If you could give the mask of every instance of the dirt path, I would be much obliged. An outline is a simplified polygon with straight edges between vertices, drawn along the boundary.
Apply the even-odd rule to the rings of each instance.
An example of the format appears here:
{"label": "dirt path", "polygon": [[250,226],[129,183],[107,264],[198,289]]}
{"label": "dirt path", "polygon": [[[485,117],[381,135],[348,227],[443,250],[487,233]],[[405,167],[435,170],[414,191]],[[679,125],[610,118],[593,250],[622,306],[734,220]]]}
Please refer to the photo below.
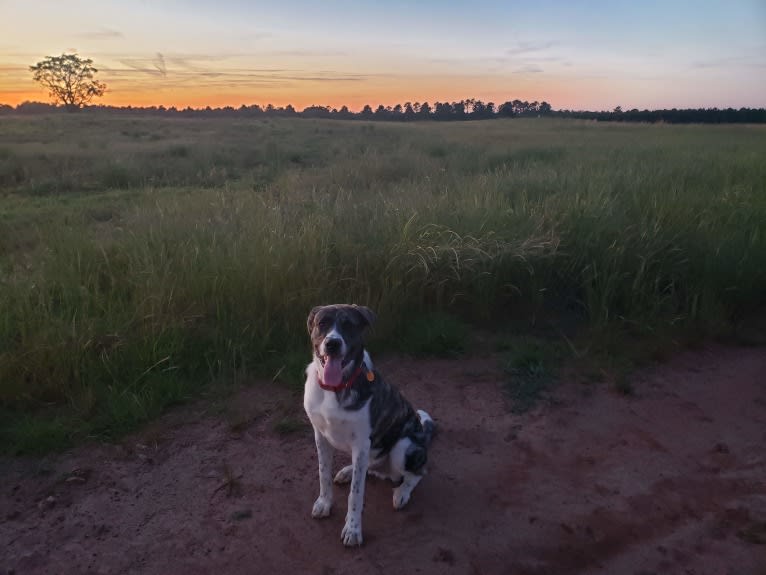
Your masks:
{"label": "dirt path", "polygon": [[403,512],[392,511],[390,484],[369,479],[364,519],[365,544],[361,549],[345,550],[339,540],[345,508],[346,490],[336,486],[336,507],[330,519],[311,520],[310,511],[317,489],[313,441],[308,427],[286,434],[300,422],[300,397],[268,384],[242,391],[223,413],[201,405],[179,411],[120,446],[92,446],[45,460],[3,460],[0,472],[0,573],[156,573],[313,573],[648,574],[765,574],[766,562],[766,349],[709,347],[640,374],[632,398],[621,397],[602,386],[562,385],[553,404],[521,416],[511,414],[500,387],[502,377],[491,360],[431,361],[382,361],[377,365],[419,407],[428,408],[441,427],[433,447],[430,471]]}

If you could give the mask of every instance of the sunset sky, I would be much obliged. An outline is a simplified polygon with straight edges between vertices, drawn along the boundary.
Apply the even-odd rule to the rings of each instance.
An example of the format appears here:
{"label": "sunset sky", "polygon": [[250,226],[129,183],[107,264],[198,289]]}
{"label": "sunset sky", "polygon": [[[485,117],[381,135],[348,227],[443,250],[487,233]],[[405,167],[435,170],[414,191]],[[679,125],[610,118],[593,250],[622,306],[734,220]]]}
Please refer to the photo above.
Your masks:
{"label": "sunset sky", "polygon": [[350,106],[354,110],[370,105],[475,98],[498,103],[513,99],[547,101],[556,109],[575,109],[725,107],[766,107],[766,0],[610,1],[442,1],[290,0],[266,2],[238,0],[49,0],[0,0],[0,102],[14,105],[26,100],[48,101],[48,95],[33,83],[28,67],[47,56],[74,51],[93,60],[109,90],[101,102],[115,105],[216,106],[249,104]]}

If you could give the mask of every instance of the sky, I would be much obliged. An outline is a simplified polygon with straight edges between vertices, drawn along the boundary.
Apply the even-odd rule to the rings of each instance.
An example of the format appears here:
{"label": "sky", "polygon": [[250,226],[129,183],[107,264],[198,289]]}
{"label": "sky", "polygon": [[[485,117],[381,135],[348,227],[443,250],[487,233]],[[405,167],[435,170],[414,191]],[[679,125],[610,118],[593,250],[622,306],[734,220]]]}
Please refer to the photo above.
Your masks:
{"label": "sky", "polygon": [[47,93],[33,82],[29,67],[47,56],[74,52],[93,61],[109,90],[99,102],[112,105],[198,107],[293,104],[299,110],[311,104],[359,110],[365,105],[447,101],[475,98],[498,104],[513,99],[550,102],[554,109],[592,110],[722,107],[766,107],[766,0],[545,0],[529,1],[387,0],[261,1],[253,0],[0,0],[0,103],[15,105],[26,100],[49,101]]}

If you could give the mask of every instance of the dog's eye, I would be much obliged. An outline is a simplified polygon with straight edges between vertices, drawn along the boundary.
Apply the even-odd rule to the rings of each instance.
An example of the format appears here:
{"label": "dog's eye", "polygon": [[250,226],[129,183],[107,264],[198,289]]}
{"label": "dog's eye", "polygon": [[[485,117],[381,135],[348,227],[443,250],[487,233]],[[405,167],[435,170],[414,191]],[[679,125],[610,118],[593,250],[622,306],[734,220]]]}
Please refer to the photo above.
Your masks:
{"label": "dog's eye", "polygon": [[353,326],[353,322],[348,318],[342,318],[340,322],[342,328],[349,328]]}
{"label": "dog's eye", "polygon": [[328,328],[329,327],[331,322],[328,318],[324,318],[320,320],[319,320],[317,324],[319,328],[324,329]]}

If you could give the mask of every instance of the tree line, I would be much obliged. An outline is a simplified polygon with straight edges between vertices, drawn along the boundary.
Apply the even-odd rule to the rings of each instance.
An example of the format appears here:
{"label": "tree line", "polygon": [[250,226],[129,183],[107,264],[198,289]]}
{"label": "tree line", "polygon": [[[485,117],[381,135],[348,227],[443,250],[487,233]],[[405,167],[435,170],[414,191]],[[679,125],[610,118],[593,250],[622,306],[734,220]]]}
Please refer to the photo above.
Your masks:
{"label": "tree line", "polygon": [[706,123],[710,124],[729,123],[766,123],[766,108],[748,108],[744,107],[736,109],[730,107],[725,109],[713,108],[683,109],[671,108],[673,109],[645,110],[632,109],[623,111],[619,106],[611,111],[583,111],[561,110],[553,111],[551,115],[557,117],[604,121],[656,123],[687,124],[692,123]]}
{"label": "tree line", "polygon": [[[623,111],[619,106],[611,111],[554,110],[548,102],[512,100],[499,105],[476,99],[468,99],[454,102],[417,102],[375,107],[367,105],[358,111],[352,111],[347,107],[309,106],[300,111],[289,105],[282,107],[253,105],[195,108],[190,107],[182,108],[159,106],[146,107],[94,105],[84,106],[81,111],[128,115],[148,115],[194,117],[227,117],[270,118],[283,117],[402,122],[423,121],[459,121],[527,117],[551,117],[606,121],[657,123],[766,123],[766,108],[726,108],[641,110],[633,109]],[[42,102],[24,102],[14,107],[0,104],[0,115],[27,115],[64,112],[66,107]]]}
{"label": "tree line", "polygon": [[[308,106],[301,111],[296,110],[292,105],[277,107],[270,104],[265,106],[253,105],[195,108],[190,107],[182,108],[159,106],[146,107],[95,105],[83,105],[81,110],[95,112],[105,112],[123,114],[141,114],[195,116],[292,117],[354,120],[407,121],[434,120],[440,121],[489,119],[507,117],[532,117],[549,115],[554,111],[548,102],[532,102],[516,100],[506,102],[498,106],[493,102],[484,102],[478,99],[467,99],[453,102],[435,102],[433,105],[427,102],[408,102],[391,106],[378,105],[375,109],[367,104],[359,111],[355,112],[344,106],[339,108],[319,105]],[[25,102],[14,107],[0,104],[0,114],[36,114],[69,111],[68,107],[40,102]]]}

